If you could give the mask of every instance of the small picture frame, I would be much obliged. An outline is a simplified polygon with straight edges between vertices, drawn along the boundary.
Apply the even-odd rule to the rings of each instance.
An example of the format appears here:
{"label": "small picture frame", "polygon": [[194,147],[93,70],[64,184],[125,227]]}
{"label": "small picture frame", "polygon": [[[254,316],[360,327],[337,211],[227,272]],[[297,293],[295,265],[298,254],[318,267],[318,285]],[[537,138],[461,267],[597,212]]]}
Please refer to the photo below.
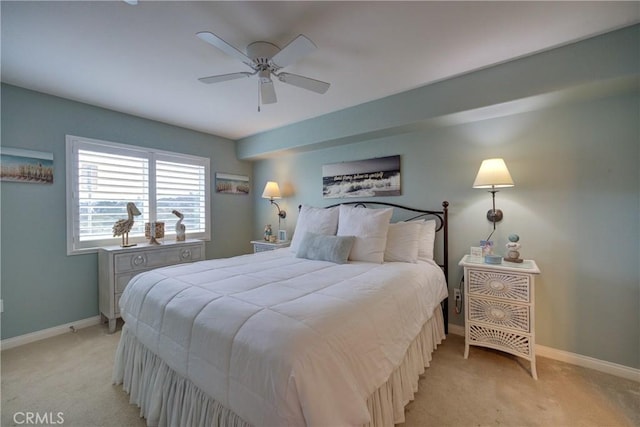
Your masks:
{"label": "small picture frame", "polygon": [[483,248],[481,247],[470,247],[470,261],[472,262],[476,262],[480,263],[483,262]]}
{"label": "small picture frame", "polygon": [[494,243],[493,241],[481,240],[480,245],[482,249],[482,256],[491,255],[493,254],[493,247]]}
{"label": "small picture frame", "polygon": [[287,240],[287,234],[286,230],[278,230],[278,241],[279,241],[283,242]]}

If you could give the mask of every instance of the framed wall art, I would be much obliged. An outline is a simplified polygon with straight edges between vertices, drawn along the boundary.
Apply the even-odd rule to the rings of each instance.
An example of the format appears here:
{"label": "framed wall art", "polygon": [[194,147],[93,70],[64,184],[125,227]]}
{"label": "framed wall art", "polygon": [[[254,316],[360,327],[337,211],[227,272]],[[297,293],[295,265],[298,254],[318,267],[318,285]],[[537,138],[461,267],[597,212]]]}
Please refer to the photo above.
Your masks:
{"label": "framed wall art", "polygon": [[215,184],[216,192],[219,193],[243,195],[248,195],[250,191],[249,176],[224,173],[215,173]]}
{"label": "framed wall art", "polygon": [[0,147],[0,180],[8,182],[38,183],[47,184],[52,184],[54,179],[53,168],[53,153],[49,153],[15,148]]}
{"label": "framed wall art", "polygon": [[400,155],[393,156],[323,165],[322,175],[323,179],[323,198],[331,198],[397,196],[401,195]]}

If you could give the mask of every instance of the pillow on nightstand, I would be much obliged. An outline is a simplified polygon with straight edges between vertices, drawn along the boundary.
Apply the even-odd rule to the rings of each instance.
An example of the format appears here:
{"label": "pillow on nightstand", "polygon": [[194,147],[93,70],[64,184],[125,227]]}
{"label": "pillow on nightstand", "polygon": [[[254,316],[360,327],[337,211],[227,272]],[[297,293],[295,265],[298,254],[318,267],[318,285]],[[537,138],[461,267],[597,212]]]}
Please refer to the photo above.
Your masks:
{"label": "pillow on nightstand", "polygon": [[377,209],[359,208],[340,204],[338,230],[337,235],[342,236],[355,236],[355,240],[348,260],[381,263],[384,261],[384,255],[387,239],[387,234],[391,217],[393,212],[393,208]]}
{"label": "pillow on nightstand", "polygon": [[328,208],[317,208],[306,205],[302,205],[297,221],[290,247],[292,252],[297,252],[305,233],[310,232],[325,235],[336,235],[338,224],[339,211],[338,207]]}

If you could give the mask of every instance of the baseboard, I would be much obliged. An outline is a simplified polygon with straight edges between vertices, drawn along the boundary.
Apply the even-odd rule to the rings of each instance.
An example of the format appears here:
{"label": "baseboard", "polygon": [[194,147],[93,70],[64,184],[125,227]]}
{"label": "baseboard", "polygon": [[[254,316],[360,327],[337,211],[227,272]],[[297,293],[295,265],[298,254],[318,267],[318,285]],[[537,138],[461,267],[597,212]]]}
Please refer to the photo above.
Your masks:
{"label": "baseboard", "polygon": [[[640,369],[634,368],[573,353],[537,344],[535,345],[536,355],[595,370],[634,381],[640,382]],[[465,336],[465,327],[459,325],[448,323],[449,333],[462,336]]]}
{"label": "baseboard", "polygon": [[70,329],[80,329],[96,325],[102,321],[100,316],[93,317],[76,321],[46,329],[6,339],[0,341],[0,346],[1,350],[6,350],[30,343],[52,337],[66,333],[70,331]]}
{"label": "baseboard", "polygon": [[536,344],[536,355],[537,355],[564,362],[583,367],[592,369],[609,374],[635,381],[640,382],[640,369],[638,369],[610,362],[601,360],[586,356]]}
{"label": "baseboard", "polygon": [[466,327],[455,324],[449,323],[448,326],[448,332],[457,335],[461,336],[465,336],[465,328]]}

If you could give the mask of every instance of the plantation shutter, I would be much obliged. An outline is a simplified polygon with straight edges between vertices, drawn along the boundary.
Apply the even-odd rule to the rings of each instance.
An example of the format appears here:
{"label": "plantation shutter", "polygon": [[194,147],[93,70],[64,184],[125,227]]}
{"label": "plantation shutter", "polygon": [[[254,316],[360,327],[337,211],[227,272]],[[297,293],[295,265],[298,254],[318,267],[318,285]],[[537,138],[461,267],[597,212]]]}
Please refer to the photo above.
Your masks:
{"label": "plantation shutter", "polygon": [[128,218],[127,203],[133,202],[142,215],[132,217],[134,221],[129,234],[130,242],[145,243],[144,228],[146,222],[165,221],[165,236],[175,236],[175,223],[179,218],[171,212],[175,210],[183,214],[188,238],[210,239],[209,175],[209,159],[205,158],[161,151],[67,135],[67,254],[82,253],[106,246],[119,244],[122,238],[113,236],[113,227],[116,221]]}
{"label": "plantation shutter", "polygon": [[204,232],[206,227],[206,170],[205,165],[173,161],[157,160],[155,164],[156,190],[156,211],[157,221],[165,222],[165,235],[175,235],[175,224],[179,218],[171,212],[175,209],[184,215],[183,223],[188,233]]}
{"label": "plantation shutter", "polygon": [[77,218],[78,223],[77,236],[81,246],[88,246],[82,242],[99,242],[113,238],[113,225],[117,220],[128,218],[127,209],[127,202],[133,202],[143,215],[134,218],[134,224],[129,234],[130,237],[144,235],[144,222],[148,220],[149,204],[149,185],[148,176],[149,160],[144,158],[93,150],[89,148],[77,150],[77,191],[76,204],[79,214]]}

